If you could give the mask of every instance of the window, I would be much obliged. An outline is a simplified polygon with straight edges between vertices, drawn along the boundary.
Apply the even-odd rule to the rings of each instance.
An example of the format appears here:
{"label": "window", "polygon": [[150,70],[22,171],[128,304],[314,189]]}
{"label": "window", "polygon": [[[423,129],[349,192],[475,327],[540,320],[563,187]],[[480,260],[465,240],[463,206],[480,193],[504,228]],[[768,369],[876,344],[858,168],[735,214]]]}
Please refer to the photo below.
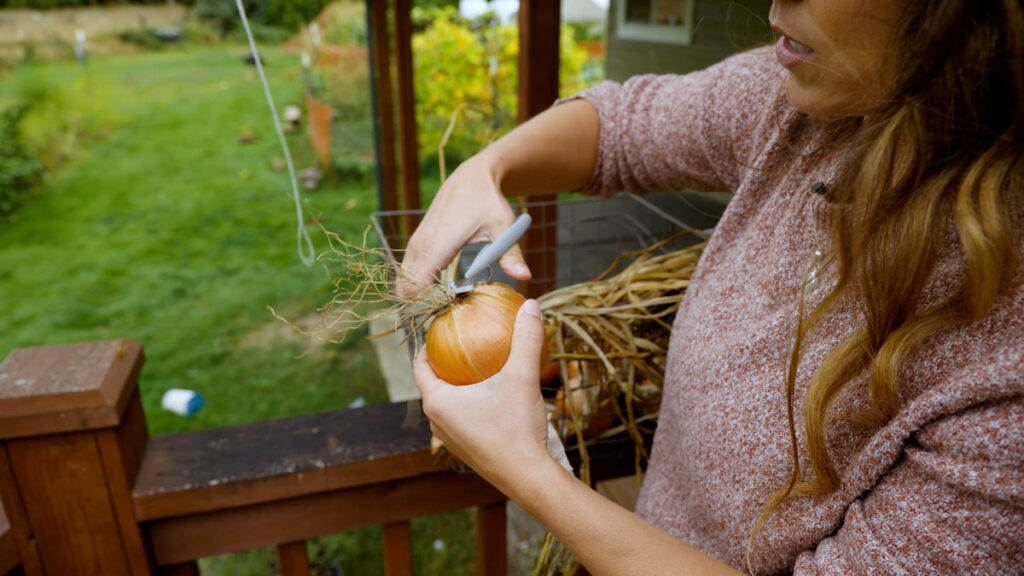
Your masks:
{"label": "window", "polygon": [[617,4],[617,36],[622,39],[685,45],[691,44],[693,35],[694,11],[695,0],[619,0]]}

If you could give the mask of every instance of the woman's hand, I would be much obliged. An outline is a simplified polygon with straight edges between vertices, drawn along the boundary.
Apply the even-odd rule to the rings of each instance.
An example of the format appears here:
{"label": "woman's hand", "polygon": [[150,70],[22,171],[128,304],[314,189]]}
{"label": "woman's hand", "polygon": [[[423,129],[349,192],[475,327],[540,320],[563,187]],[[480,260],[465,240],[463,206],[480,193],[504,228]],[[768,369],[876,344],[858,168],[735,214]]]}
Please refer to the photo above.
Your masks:
{"label": "woman's hand", "polygon": [[464,386],[453,386],[435,377],[423,350],[415,359],[414,374],[423,398],[423,410],[430,420],[433,433],[481,476],[516,502],[548,528],[556,538],[573,551],[593,575],[658,574],[697,574],[741,576],[738,572],[691,547],[595,492],[557,464],[546,451],[547,422],[539,385],[538,357],[545,341],[539,308],[535,300],[527,300],[520,308],[515,325],[509,359],[498,374],[480,383]]}
{"label": "woman's hand", "polygon": [[[463,246],[470,243],[490,241],[496,238],[514,222],[515,214],[502,193],[489,155],[481,153],[461,164],[440,188],[424,218],[410,239],[402,265],[402,273],[397,281],[396,290],[400,297],[411,298],[427,285],[435,281],[438,272],[448,265]],[[531,276],[519,246],[513,246],[499,258],[498,264],[505,273],[515,279],[523,281],[529,280]]]}
{"label": "woman's hand", "polygon": [[423,398],[423,410],[430,420],[433,433],[454,453],[478,473],[500,489],[508,490],[518,482],[522,474],[543,468],[551,459],[546,449],[547,419],[539,384],[539,369],[538,362],[545,339],[539,307],[536,301],[528,300],[520,307],[515,323],[509,358],[500,372],[483,382],[465,386],[453,386],[439,379],[432,370],[425,352],[421,350],[415,361],[414,374]]}
{"label": "woman's hand", "polygon": [[[587,183],[595,168],[598,142],[598,114],[587,101],[577,100],[553,107],[523,124],[459,166],[442,185],[425,216],[409,240],[400,276],[396,284],[396,293],[403,298],[412,298],[435,279],[438,272],[447,266],[464,244],[494,240],[514,222],[515,216],[506,198],[551,194],[578,189]],[[519,246],[513,246],[498,261],[500,268],[513,279],[528,281],[531,276]]]}

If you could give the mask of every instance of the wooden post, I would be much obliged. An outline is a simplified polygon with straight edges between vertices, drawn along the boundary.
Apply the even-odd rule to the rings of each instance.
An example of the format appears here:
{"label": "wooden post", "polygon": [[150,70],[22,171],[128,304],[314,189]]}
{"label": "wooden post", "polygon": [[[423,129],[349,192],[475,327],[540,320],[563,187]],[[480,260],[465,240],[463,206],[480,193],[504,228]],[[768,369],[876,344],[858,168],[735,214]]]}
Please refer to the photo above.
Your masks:
{"label": "wooden post", "polygon": [[397,72],[400,152],[401,162],[403,211],[407,211],[404,217],[404,231],[406,238],[411,237],[419,222],[419,215],[413,212],[420,210],[420,174],[415,106],[413,69],[411,7],[411,0],[393,0],[393,6],[396,68]]}
{"label": "wooden post", "polygon": [[[553,105],[558,96],[559,78],[559,54],[560,3],[548,0],[521,0],[519,4],[519,49],[518,68],[519,96],[518,121],[522,123]],[[528,285],[526,296],[536,297],[555,288],[558,214],[555,195],[531,198],[542,206],[529,210],[534,222],[523,241],[526,260],[535,280]]]}
{"label": "wooden post", "polygon": [[385,572],[387,576],[411,576],[413,572],[411,541],[411,525],[408,520],[388,523],[383,526],[383,548],[385,559]]}
{"label": "wooden post", "polygon": [[500,502],[482,506],[478,508],[477,536],[478,572],[482,576],[502,576],[506,574],[507,566],[507,541],[506,502]]}
{"label": "wooden post", "polygon": [[391,60],[387,19],[387,2],[380,0],[366,0],[366,4],[371,64],[370,68],[375,98],[374,105],[378,147],[379,190],[378,209],[385,211],[394,211],[398,209],[395,157],[395,123],[391,73]]}
{"label": "wooden post", "polygon": [[7,574],[22,564],[14,539],[13,535],[10,531],[10,525],[2,509],[0,509],[0,574]]}
{"label": "wooden post", "polygon": [[15,350],[0,366],[0,497],[10,522],[25,575],[148,575],[156,572],[132,509],[131,490],[148,438],[136,381],[143,362],[142,348],[135,342],[117,340]]}
{"label": "wooden post", "polygon": [[279,570],[282,576],[309,576],[310,567],[308,559],[306,541],[302,540],[278,545],[278,554]]}

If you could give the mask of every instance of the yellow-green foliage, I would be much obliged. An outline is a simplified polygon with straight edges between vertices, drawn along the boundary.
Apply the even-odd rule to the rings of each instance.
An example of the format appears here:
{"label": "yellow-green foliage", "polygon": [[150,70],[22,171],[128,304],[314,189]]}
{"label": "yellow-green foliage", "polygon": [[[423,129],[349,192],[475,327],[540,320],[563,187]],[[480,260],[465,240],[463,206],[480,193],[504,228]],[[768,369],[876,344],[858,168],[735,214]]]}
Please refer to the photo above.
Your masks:
{"label": "yellow-green foliage", "polygon": [[[120,89],[103,81],[95,80],[87,70],[53,82],[42,75],[34,76],[19,87],[19,99],[31,106],[23,119],[22,128],[25,142],[40,158],[47,170],[59,168],[76,154],[84,144],[101,141],[108,137],[129,120],[128,116],[115,104]],[[64,66],[73,72],[74,66]]]}
{"label": "yellow-green foliage", "polygon": [[[421,157],[435,158],[449,124],[454,117],[456,124],[444,148],[447,157],[457,160],[466,158],[515,126],[518,102],[517,86],[518,31],[515,26],[490,25],[473,27],[453,11],[438,11],[424,30],[413,37],[415,90],[417,102],[418,139]],[[574,42],[571,28],[563,26],[560,39],[561,57],[560,61],[561,93],[567,95],[585,87],[581,71],[589,55]]]}

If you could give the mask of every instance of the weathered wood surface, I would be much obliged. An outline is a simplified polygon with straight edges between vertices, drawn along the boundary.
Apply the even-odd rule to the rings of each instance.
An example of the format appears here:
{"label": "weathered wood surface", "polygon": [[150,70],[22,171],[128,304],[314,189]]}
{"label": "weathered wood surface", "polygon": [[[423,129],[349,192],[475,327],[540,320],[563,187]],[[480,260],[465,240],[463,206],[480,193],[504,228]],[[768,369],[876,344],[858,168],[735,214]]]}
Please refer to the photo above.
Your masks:
{"label": "weathered wood surface", "polygon": [[504,501],[505,497],[478,476],[449,471],[272,501],[265,503],[145,522],[158,566],[172,564],[206,556],[273,545],[371,526],[388,524],[422,516]]}
{"label": "weathered wood surface", "polygon": [[46,574],[104,575],[108,576],[127,575],[131,574],[117,520],[111,506],[106,477],[93,432],[66,434],[8,441],[6,448],[11,467],[15,471],[22,501],[25,505],[31,532]]}
{"label": "weathered wood surface", "polygon": [[449,469],[448,459],[429,454],[429,425],[423,417],[413,425],[404,425],[407,403],[394,403],[218,428],[151,437],[133,492],[136,517],[142,521],[237,507],[410,477]]}
{"label": "weathered wood surface", "polygon": [[411,525],[409,521],[404,520],[398,522],[388,523],[383,526],[383,551],[385,559],[385,575],[390,576],[413,576],[413,566],[411,542]]}
{"label": "weathered wood surface", "polygon": [[143,361],[141,346],[126,339],[14,350],[0,366],[0,493],[9,516],[15,543],[25,574],[150,575],[151,565],[135,518],[128,488],[146,443],[146,428],[136,384]]}
{"label": "weathered wood surface", "polygon": [[0,496],[7,519],[11,526],[15,545],[25,573],[30,574],[42,574],[42,563],[38,549],[32,535],[27,513],[18,488],[6,447],[0,444]]}
{"label": "weathered wood surface", "polygon": [[9,523],[2,507],[0,507],[0,574],[7,574],[21,564],[19,556],[12,531]]}
{"label": "weathered wood surface", "polygon": [[24,348],[13,351],[0,366],[0,438],[15,438],[116,426],[134,388],[143,360],[141,346],[125,339],[47,347]]}
{"label": "weathered wood surface", "polygon": [[280,544],[277,549],[279,572],[282,576],[309,576],[309,565],[306,542],[304,540]]}
{"label": "weathered wood surface", "polygon": [[107,481],[111,504],[125,545],[125,552],[133,575],[153,574],[153,561],[148,555],[145,539],[134,516],[134,509],[131,492],[148,440],[148,433],[139,393],[135,390],[123,414],[120,427],[95,431],[95,436]]}

